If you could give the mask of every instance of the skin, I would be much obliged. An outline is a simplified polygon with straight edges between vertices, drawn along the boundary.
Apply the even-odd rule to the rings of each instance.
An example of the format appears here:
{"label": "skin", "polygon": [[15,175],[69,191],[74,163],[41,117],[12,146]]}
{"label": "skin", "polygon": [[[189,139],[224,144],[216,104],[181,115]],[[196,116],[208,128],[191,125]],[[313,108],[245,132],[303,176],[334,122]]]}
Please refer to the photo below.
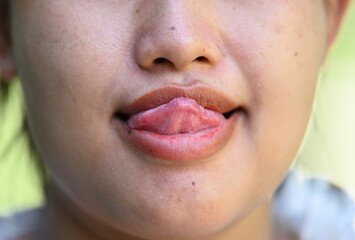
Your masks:
{"label": "skin", "polygon": [[[135,1],[111,0],[100,1],[88,0],[12,0],[11,5],[10,42],[5,21],[1,23],[0,65],[7,81],[17,72],[22,81],[30,130],[39,152],[52,177],[46,225],[42,227],[41,238],[59,239],[272,239],[269,198],[285,176],[299,148],[310,116],[318,72],[330,45],[335,36],[348,1],[344,0],[263,0],[250,1],[240,0],[167,0]],[[129,145],[117,131],[113,115],[115,111],[150,91],[165,86],[193,86],[197,84],[216,89],[231,97],[244,110],[239,130],[234,132],[231,139],[221,151],[209,158],[191,163],[162,164]],[[164,57],[170,62],[158,63],[153,61]],[[201,55],[208,61],[196,61]]]}

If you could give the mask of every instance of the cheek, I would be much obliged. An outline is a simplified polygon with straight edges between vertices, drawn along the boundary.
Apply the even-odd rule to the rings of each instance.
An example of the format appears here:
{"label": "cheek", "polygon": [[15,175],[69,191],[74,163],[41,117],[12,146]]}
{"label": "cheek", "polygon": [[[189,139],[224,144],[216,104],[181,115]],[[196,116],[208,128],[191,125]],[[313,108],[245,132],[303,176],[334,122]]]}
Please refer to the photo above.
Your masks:
{"label": "cheek", "polygon": [[[317,80],[318,72],[321,65],[326,47],[326,21],[321,1],[268,1],[269,6],[262,5],[257,1],[252,3],[246,3],[248,8],[253,10],[253,14],[247,13],[241,8],[232,9],[225,13],[229,18],[225,18],[224,27],[224,40],[233,59],[237,64],[243,76],[242,81],[248,90],[249,96],[249,106],[247,126],[244,133],[245,151],[243,155],[247,156],[253,153],[253,159],[248,166],[255,169],[256,186],[264,186],[269,189],[272,182],[276,184],[286,172],[295,156],[303,138],[311,112]],[[234,155],[240,154],[237,149]],[[266,184],[264,179],[268,179]]]}
{"label": "cheek", "polygon": [[[326,24],[324,12],[321,1],[299,1],[295,2],[287,1],[268,1],[268,4],[252,3],[247,7],[253,9],[253,14],[247,14],[241,9],[236,9],[230,17],[235,16],[233,21],[228,20],[225,24],[225,41],[244,76],[244,80],[250,94],[249,120],[251,135],[256,143],[290,143],[289,146],[297,147],[303,135],[311,109],[317,81],[317,75],[323,59],[326,46]],[[269,137],[274,141],[266,141]]]}
{"label": "cheek", "polygon": [[93,117],[100,116],[100,121],[109,121],[110,117],[108,114],[113,106],[108,100],[111,96],[106,93],[113,86],[117,88],[117,84],[113,84],[119,73],[118,70],[127,51],[129,39],[126,34],[123,40],[123,33],[126,26],[114,23],[123,21],[127,17],[123,14],[115,14],[116,20],[109,17],[104,7],[98,8],[93,7],[86,10],[82,3],[77,2],[69,4],[64,1],[28,1],[27,4],[14,4],[16,15],[13,22],[16,31],[13,35],[14,40],[16,60],[19,66],[19,74],[23,82],[28,110],[29,118],[41,129],[52,129],[56,139],[60,139],[62,135],[71,133],[60,129],[55,126],[65,126],[76,134],[75,130],[96,121]]}
{"label": "cheek", "polygon": [[[64,96],[58,106],[62,104],[67,97],[77,100],[87,100],[89,91],[93,95],[89,98],[103,99],[104,94],[95,95],[96,92],[101,92],[110,85],[118,73],[118,68],[121,64],[131,40],[124,24],[115,24],[127,18],[124,14],[115,14],[114,17],[106,16],[106,12],[104,7],[99,8],[94,6],[86,9],[82,3],[69,4],[64,1],[28,1],[33,3],[17,9],[19,17],[14,18],[14,28],[18,31],[14,34],[16,49],[22,49],[16,53],[17,60],[20,64],[21,76],[26,78],[25,85],[28,81],[30,89],[39,87],[46,90],[56,92]],[[50,97],[54,100],[59,98]],[[75,98],[74,94],[80,97]]]}
{"label": "cheek", "polygon": [[[114,84],[117,80],[123,59],[131,41],[124,25],[115,24],[128,18],[123,14],[115,14],[114,20],[102,8],[95,8],[85,9],[80,1],[69,3],[71,1],[28,1],[27,4],[14,4],[14,9],[17,13],[13,23],[16,30],[13,34],[15,54],[21,80],[24,86],[28,117],[35,142],[41,155],[50,169],[54,179],[57,175],[64,179],[70,179],[78,185],[77,189],[88,184],[77,177],[81,175],[89,168],[98,164],[95,160],[105,158],[110,154],[109,149],[103,146],[104,140],[111,138],[108,126],[114,106],[108,93],[111,88],[125,87],[122,85]],[[73,162],[77,163],[77,167],[73,167]],[[98,172],[97,175],[105,175]]]}
{"label": "cheek", "polygon": [[[299,143],[302,139],[309,117],[312,108],[314,95],[320,66],[321,66],[326,46],[326,27],[322,10],[313,10],[316,9],[322,9],[321,6],[306,8],[310,5],[302,1],[299,1],[299,6],[292,8],[296,10],[285,11],[285,13],[294,13],[295,15],[276,16],[285,20],[279,22],[271,22],[269,26],[265,26],[268,30],[262,32],[269,33],[272,37],[264,37],[265,41],[262,43],[264,51],[259,54],[257,58],[261,63],[260,71],[253,75],[253,83],[249,88],[255,93],[253,97],[253,108],[255,118],[255,122],[251,121],[251,125],[254,123],[260,127],[254,129],[260,133],[255,136],[269,135],[279,139],[279,143],[286,143],[297,150]],[[268,128],[260,128],[264,123]]]}

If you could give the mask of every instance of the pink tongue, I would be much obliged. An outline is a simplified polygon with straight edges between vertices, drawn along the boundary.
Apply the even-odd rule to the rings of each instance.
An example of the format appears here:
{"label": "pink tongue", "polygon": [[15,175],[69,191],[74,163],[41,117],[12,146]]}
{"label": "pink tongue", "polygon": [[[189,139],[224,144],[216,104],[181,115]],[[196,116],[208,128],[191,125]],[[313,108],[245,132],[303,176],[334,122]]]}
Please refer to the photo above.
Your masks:
{"label": "pink tongue", "polygon": [[195,100],[188,98],[180,97],[172,100],[168,103],[146,111],[141,112],[130,117],[128,121],[128,126],[132,129],[136,129],[149,131],[164,135],[169,135],[181,133],[192,133],[200,131],[204,129],[220,126],[226,121],[225,117],[220,113],[206,109],[198,104]]}

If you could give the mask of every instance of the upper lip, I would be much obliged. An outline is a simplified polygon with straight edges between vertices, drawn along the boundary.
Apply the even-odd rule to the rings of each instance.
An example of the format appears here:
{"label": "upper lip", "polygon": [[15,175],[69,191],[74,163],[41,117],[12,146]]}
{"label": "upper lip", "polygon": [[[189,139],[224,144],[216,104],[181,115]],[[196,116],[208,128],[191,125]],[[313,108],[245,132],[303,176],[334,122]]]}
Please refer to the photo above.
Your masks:
{"label": "upper lip", "polygon": [[232,98],[221,92],[215,89],[209,87],[201,86],[184,87],[174,86],[166,86],[161,88],[153,90],[136,99],[132,103],[128,104],[119,110],[120,113],[130,115],[157,107],[161,105],[169,102],[175,98],[182,97],[186,97],[190,98],[194,100],[200,105],[207,109],[215,111],[224,114],[236,109],[238,105]]}

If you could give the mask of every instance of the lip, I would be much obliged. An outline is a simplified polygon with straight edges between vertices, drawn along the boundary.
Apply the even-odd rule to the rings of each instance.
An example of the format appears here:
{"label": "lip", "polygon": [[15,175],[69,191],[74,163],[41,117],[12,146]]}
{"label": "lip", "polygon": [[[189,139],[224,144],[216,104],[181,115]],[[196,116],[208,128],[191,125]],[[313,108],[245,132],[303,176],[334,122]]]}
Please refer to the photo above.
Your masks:
{"label": "lip", "polygon": [[118,130],[123,137],[135,148],[154,158],[172,162],[185,162],[198,160],[207,158],[217,153],[227,144],[233,133],[239,124],[242,112],[237,103],[224,94],[214,89],[199,86],[188,88],[170,86],[151,91],[144,95],[122,109],[118,110],[120,114],[128,114],[130,115],[156,107],[166,103],[177,97],[188,97],[195,100],[199,104],[207,109],[216,111],[223,114],[233,111],[226,121],[219,126],[202,130],[194,133],[183,134],[163,135],[148,131],[135,129],[130,129],[124,120],[116,117],[119,121],[119,125]]}
{"label": "lip", "polygon": [[118,110],[119,113],[130,115],[143,111],[154,108],[161,105],[169,102],[175,98],[180,97],[185,97],[193,99],[200,105],[205,108],[211,110],[218,112],[223,114],[231,111],[240,106],[232,98],[221,92],[212,88],[201,86],[186,87],[172,86],[166,86],[149,92],[138,98],[134,101]]}

